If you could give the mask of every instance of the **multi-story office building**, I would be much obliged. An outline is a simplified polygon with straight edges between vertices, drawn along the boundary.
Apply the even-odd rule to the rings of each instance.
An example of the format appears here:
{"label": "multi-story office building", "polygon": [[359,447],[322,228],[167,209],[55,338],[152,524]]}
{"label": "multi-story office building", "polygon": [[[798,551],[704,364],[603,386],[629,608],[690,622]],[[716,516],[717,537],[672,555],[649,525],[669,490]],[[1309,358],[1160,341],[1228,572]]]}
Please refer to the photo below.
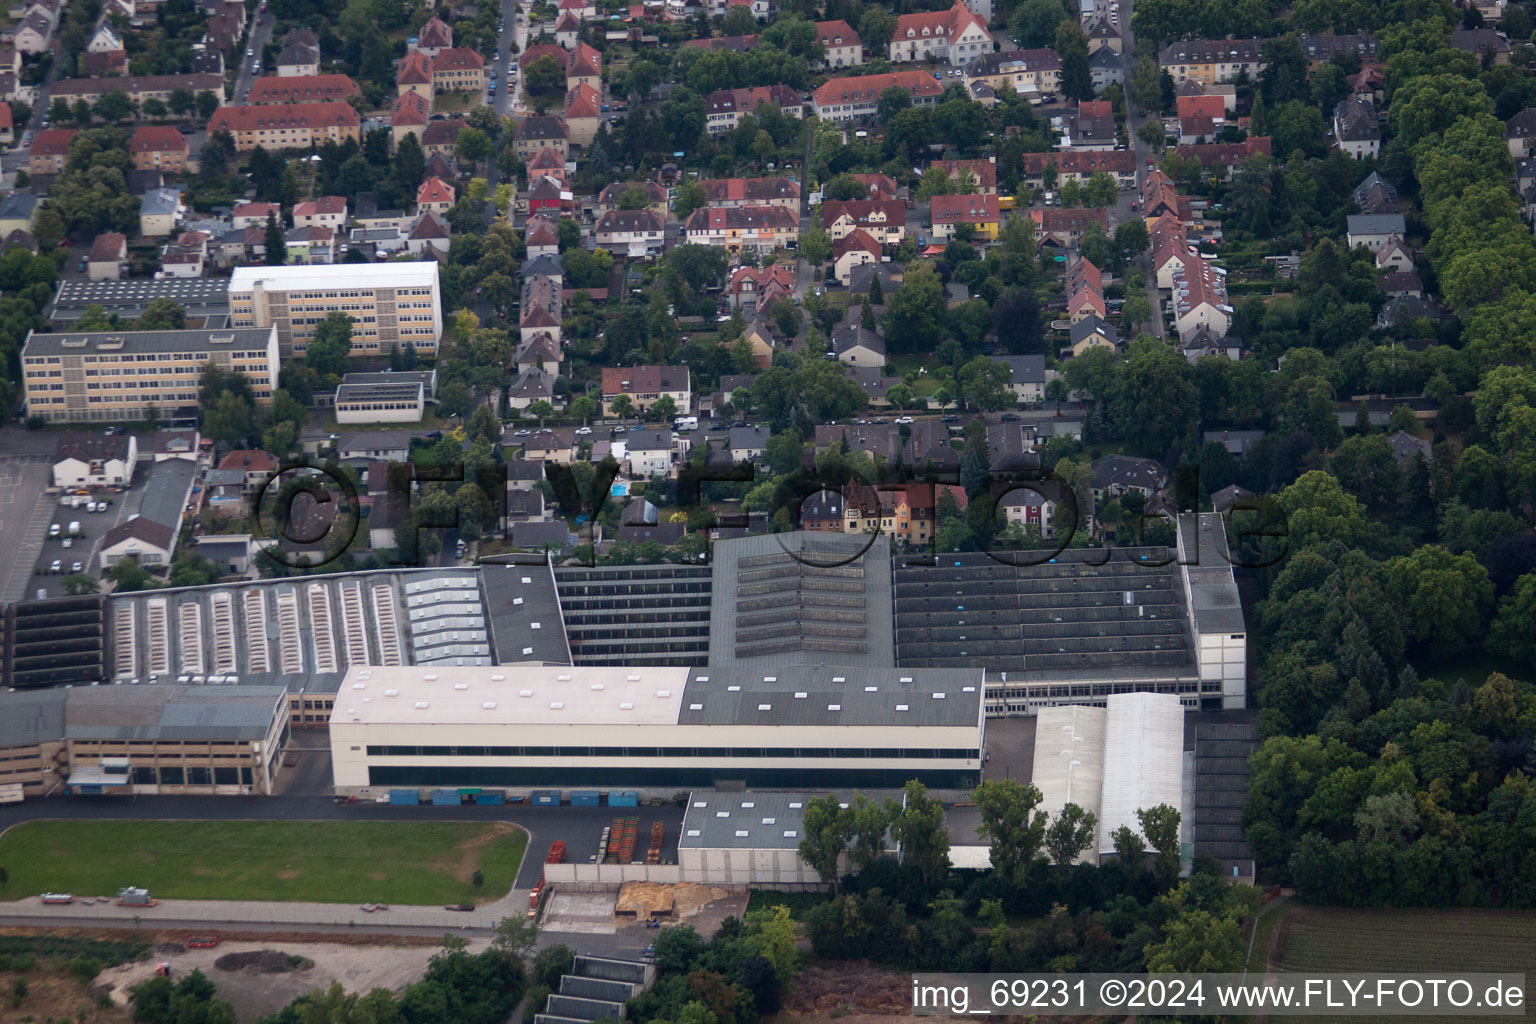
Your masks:
{"label": "multi-story office building", "polygon": [[411,344],[420,355],[435,354],[442,329],[442,310],[436,262],[429,261],[372,265],[345,264],[329,266],[241,267],[234,270],[229,287],[232,326],[241,327],[276,327],[281,357],[303,356],[316,327],[330,311],[338,310],[352,317],[351,355],[358,356],[380,355]]}
{"label": "multi-story office building", "polygon": [[209,363],[247,377],[257,403],[268,404],[278,383],[279,360],[277,332],[271,325],[241,329],[154,331],[110,331],[28,335],[21,358],[28,413],[56,423],[143,421],[153,411],[161,420],[197,415],[200,374]]}

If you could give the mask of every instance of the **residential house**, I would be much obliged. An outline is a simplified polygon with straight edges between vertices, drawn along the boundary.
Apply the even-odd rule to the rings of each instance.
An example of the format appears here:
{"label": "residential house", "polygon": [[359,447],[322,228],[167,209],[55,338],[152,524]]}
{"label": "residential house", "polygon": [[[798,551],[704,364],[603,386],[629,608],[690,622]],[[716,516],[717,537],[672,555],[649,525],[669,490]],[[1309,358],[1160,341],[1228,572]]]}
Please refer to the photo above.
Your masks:
{"label": "residential house", "polygon": [[1226,121],[1228,112],[1224,96],[1218,95],[1207,95],[1202,92],[1197,95],[1179,95],[1176,101],[1179,126],[1179,143],[1186,145],[1214,141]]}
{"label": "residential house", "polygon": [[777,84],[771,86],[747,87],[718,90],[709,94],[705,101],[706,127],[710,134],[720,134],[733,130],[743,116],[766,104],[774,104],[787,117],[798,120],[803,116],[803,103],[800,95],[787,85]]}
{"label": "residential house", "polygon": [[1074,150],[1103,151],[1114,151],[1118,141],[1117,128],[1110,101],[1106,100],[1079,101],[1077,115],[1068,117],[1068,130],[1063,143]]}
{"label": "residential house", "polygon": [[1176,323],[1181,339],[1187,340],[1199,330],[1219,339],[1225,338],[1231,326],[1232,310],[1225,286],[1225,273],[1206,260],[1193,260],[1181,272],[1174,275],[1172,297]]}
{"label": "residential house", "polygon": [[591,144],[599,128],[600,120],[601,95],[599,91],[579,82],[567,94],[564,114],[570,144],[587,146]]}
{"label": "residential house", "polygon": [[524,373],[534,370],[541,370],[558,375],[563,358],[563,353],[557,342],[547,333],[540,333],[525,341],[520,342],[514,355],[514,365],[519,373]]}
{"label": "residential house", "polygon": [[1412,253],[1400,237],[1392,234],[1376,252],[1375,264],[1378,270],[1388,271],[1413,272],[1416,268]]}
{"label": "residential house", "polygon": [[268,452],[258,449],[237,449],[229,452],[219,462],[217,468],[222,471],[233,471],[241,474],[241,492],[248,497],[260,492],[268,480],[279,472],[280,466],[279,460]]}
{"label": "residential house", "polygon": [[1385,247],[1395,239],[1399,244],[1406,233],[1405,219],[1401,213],[1375,215],[1348,215],[1347,220],[1347,241],[1350,248],[1363,245],[1375,252]]}
{"label": "residential house", "polygon": [[610,250],[643,256],[661,251],[665,243],[665,224],[662,216],[650,209],[638,210],[610,210],[602,214],[593,228],[593,238],[598,246]]}
{"label": "residential house", "polygon": [[1045,175],[1048,168],[1055,168],[1057,185],[1073,180],[1085,185],[1097,172],[1111,175],[1122,190],[1134,188],[1137,180],[1136,155],[1130,151],[1076,149],[1043,153],[1021,153],[1021,183],[1038,192],[1045,190]]}
{"label": "residential house", "polygon": [[391,142],[397,148],[408,134],[415,135],[419,143],[430,122],[432,106],[431,101],[413,90],[401,93],[392,103],[390,117]]}
{"label": "residential house", "polygon": [[360,94],[359,86],[352,78],[343,74],[326,74],[313,76],[283,77],[269,76],[256,79],[246,98],[247,105],[268,105],[333,101],[345,101]]}
{"label": "residential house", "polygon": [[1019,96],[1037,105],[1060,93],[1061,62],[1054,50],[1042,48],[984,53],[966,67],[966,78],[969,85],[986,84],[996,91],[1011,89]]}
{"label": "residential house", "polygon": [[553,407],[563,404],[556,396],[555,390],[556,374],[533,369],[519,372],[507,388],[507,400],[509,408],[524,414],[534,402],[546,402]]}
{"label": "residential house", "polygon": [[1055,538],[1058,530],[1065,531],[1075,526],[1080,517],[1075,495],[1059,481],[1053,478],[1014,483],[998,483],[993,485],[998,492],[996,499],[998,512],[1009,525],[1023,528],[1027,532],[1048,540]]}
{"label": "residential house", "polygon": [[1243,74],[1255,81],[1268,65],[1263,56],[1264,39],[1255,38],[1216,40],[1184,40],[1168,43],[1158,55],[1158,66],[1172,77],[1177,86],[1191,79],[1203,83],[1229,82]]}
{"label": "residential house", "polygon": [[1067,312],[1072,323],[1093,315],[1102,319],[1106,315],[1106,309],[1101,272],[1097,266],[1087,259],[1080,256],[1069,264],[1064,277],[1064,288],[1067,298]]}
{"label": "residential house", "polygon": [[109,21],[103,21],[97,28],[88,43],[86,48],[88,52],[103,53],[125,50],[121,34]]}
{"label": "residential house", "polygon": [[1388,441],[1392,449],[1394,460],[1400,463],[1420,458],[1427,462],[1433,461],[1434,456],[1431,441],[1400,430],[1389,436]]}
{"label": "residential house", "polygon": [[937,61],[958,66],[968,65],[979,56],[993,51],[993,40],[983,21],[959,0],[949,10],[899,15],[889,43],[889,59],[894,62]]}
{"label": "residential house", "polygon": [[525,243],[526,253],[529,259],[544,255],[556,255],[559,251],[559,240],[556,222],[550,218],[541,216],[530,219],[525,230]]}
{"label": "residential house", "polygon": [[297,42],[291,42],[282,47],[276,62],[278,77],[312,77],[319,74],[320,51],[318,47],[309,47]]}
{"label": "residential house", "polygon": [[783,177],[704,179],[699,182],[708,196],[707,205],[714,207],[759,206],[779,206],[798,212],[800,206],[801,192],[799,184],[792,179]]}
{"label": "residential house", "polygon": [[1264,438],[1266,432],[1262,430],[1212,430],[1203,432],[1202,443],[1208,444],[1215,443],[1220,444],[1238,461],[1243,460],[1252,448]]}
{"label": "residential house", "polygon": [[240,203],[232,208],[232,226],[237,229],[252,227],[264,227],[270,217],[282,220],[282,212],[279,204],[263,202]]}
{"label": "residential house", "polygon": [[646,196],[645,208],[664,218],[668,213],[669,199],[667,190],[654,182],[623,181],[610,184],[601,190],[597,198],[597,207],[599,211],[618,210],[620,205],[620,199],[631,190],[637,189]]}
{"label": "residential house", "polygon": [[102,280],[117,280],[122,276],[127,259],[127,236],[117,233],[109,232],[98,235],[93,244],[88,257],[88,278],[93,281]]}
{"label": "residential house", "polygon": [[799,241],[799,214],[780,206],[741,206],[721,208],[708,207],[695,210],[684,223],[684,233],[688,243],[721,246],[734,254],[746,249],[767,253],[780,248],[791,248]]}
{"label": "residential house", "polygon": [[314,103],[297,103],[278,106],[243,106],[221,107],[208,121],[209,132],[226,131],[232,134],[238,152],[247,153],[259,146],[269,150],[311,149],[330,141],[340,143],[348,139],[360,141],[361,119],[356,109],[346,102],[329,101]]}
{"label": "residential house", "polygon": [[778,332],[772,324],[758,315],[747,325],[742,337],[749,347],[757,370],[767,369],[771,365],[775,350],[783,346]]}
{"label": "residential house", "polygon": [[764,426],[754,426],[736,427],[732,426],[728,436],[728,450],[732,463],[738,465],[745,462],[757,463],[763,461],[771,434],[769,428]]}
{"label": "residential house", "polygon": [[1035,225],[1036,237],[1040,244],[1071,248],[1075,248],[1083,233],[1090,224],[1096,223],[1107,230],[1107,217],[1104,209],[1059,208],[1031,209],[1030,214]]}
{"label": "residential house", "polygon": [[407,54],[401,61],[396,70],[396,83],[398,96],[403,97],[408,94],[414,94],[430,103],[433,95],[432,60],[430,56],[418,51]]}
{"label": "residential house", "polygon": [[186,170],[189,147],[187,137],[172,127],[144,125],[136,129],[129,143],[129,150],[134,167],[138,169],[157,169],[167,173],[180,173]]}
{"label": "residential house", "polygon": [[865,60],[864,46],[860,37],[845,20],[817,21],[816,28],[818,41],[822,45],[824,53],[820,68],[850,68],[862,65]]}
{"label": "residential house", "polygon": [[146,193],[141,200],[140,213],[140,234],[145,237],[168,236],[174,232],[179,218],[184,215],[185,209],[179,189],[161,188]]}
{"label": "residential house", "polygon": [[[1355,94],[1344,98],[1336,104],[1333,114],[1333,132],[1335,146],[1357,159],[1373,158],[1379,154],[1381,142],[1381,126],[1374,104],[1367,98]],[[1532,111],[1533,119],[1536,119],[1536,111]]]}
{"label": "residential house", "polygon": [[762,268],[746,266],[739,267],[733,270],[727,289],[727,296],[730,307],[751,314],[765,306],[776,298],[793,296],[796,276],[795,266],[791,263],[776,263]]}
{"label": "residential house", "polygon": [[[1354,189],[1354,200],[1364,214],[1387,214],[1399,212],[1399,202],[1396,188],[1382,178],[1379,173],[1374,171]],[[1531,183],[1536,183],[1536,165],[1532,166],[1529,182],[1521,180],[1520,184],[1522,188]]]}
{"label": "residential house", "polygon": [[822,204],[822,226],[834,242],[856,230],[862,230],[882,245],[900,245],[905,235],[906,213],[905,205],[899,201],[881,200],[828,200]]}
{"label": "residential house", "polygon": [[651,430],[633,430],[625,436],[625,452],[628,474],[636,479],[669,475],[672,468],[674,447],[672,430],[667,429]]}
{"label": "residential house", "polygon": [[431,58],[432,84],[434,92],[467,92],[474,94],[482,93],[486,85],[484,59],[476,50],[466,47],[445,49]]}
{"label": "residential house", "polygon": [[929,73],[920,71],[905,71],[891,73],[844,78],[831,78],[812,93],[813,111],[818,118],[834,122],[867,121],[875,117],[879,98],[887,88],[901,88],[910,93],[914,106],[934,106],[943,92],[943,85]]}
{"label": "residential house", "polygon": [[1483,60],[1498,65],[1509,65],[1512,50],[1509,39],[1492,28],[1478,28],[1470,29],[1462,28],[1453,32],[1451,40],[1452,47],[1472,54]]}
{"label": "residential house", "polygon": [[443,219],[436,213],[427,210],[420,216],[407,237],[406,248],[414,255],[423,258],[447,255],[451,247],[451,230]]}
{"label": "residential house", "polygon": [[14,120],[12,108],[9,102],[0,102],[0,144],[11,145],[14,141]]}
{"label": "residential house", "polygon": [[325,196],[314,200],[298,202],[293,209],[293,223],[295,227],[319,227],[338,231],[346,224],[348,209],[346,198],[339,196]]}
{"label": "residential house", "polygon": [[834,278],[845,287],[850,284],[854,268],[862,265],[881,262],[883,252],[882,246],[868,233],[861,229],[856,228],[834,241],[833,248]]}
{"label": "residential house", "polygon": [[1118,332],[1114,325],[1095,314],[1090,314],[1072,322],[1069,332],[1070,353],[1076,358],[1093,348],[1101,347],[1117,351],[1119,342]]}
{"label": "residential house", "polygon": [[160,273],[165,277],[202,277],[208,261],[210,235],[201,231],[186,231],[162,248]]}
{"label": "residential house", "polygon": [[564,161],[568,156],[569,132],[562,118],[543,115],[536,115],[524,119],[517,127],[514,137],[514,152],[526,162],[530,161],[541,149],[551,149],[557,152]]}
{"label": "residential house", "polygon": [[569,186],[567,164],[557,151],[550,149],[540,149],[527,165],[527,176],[530,181],[542,177],[549,177],[564,187]]}
{"label": "residential house", "polygon": [[1008,367],[1010,374],[1009,389],[1021,403],[1036,404],[1044,402],[1047,374],[1044,355],[1014,355],[1012,356],[994,356],[993,361]]}
{"label": "residential house", "polygon": [[[553,216],[558,218],[562,212],[574,208],[574,195],[556,179],[548,176],[530,177],[531,184],[527,196],[527,210],[530,216]],[[548,149],[542,153],[550,153]]]}
{"label": "residential house", "polygon": [[434,14],[422,27],[411,46],[415,52],[419,52],[430,58],[445,50],[452,48],[454,44],[453,29]]}
{"label": "residential house", "polygon": [[983,239],[994,239],[998,236],[1001,216],[998,197],[994,195],[973,194],[969,195],[938,195],[932,197],[930,203],[933,238],[941,240],[950,238],[958,225],[967,224],[971,226],[976,236]]}
{"label": "residential house", "polygon": [[416,197],[418,213],[430,212],[445,215],[451,210],[455,202],[456,192],[454,187],[435,177],[428,177],[418,187]]}
{"label": "residential house", "polygon": [[877,332],[866,328],[855,322],[845,323],[834,332],[831,339],[832,349],[839,361],[848,366],[882,368],[887,364],[886,340]]}
{"label": "residential house", "polygon": [[39,130],[28,152],[28,171],[30,176],[51,175],[62,173],[67,155],[67,147],[76,134],[74,129],[51,128]]}
{"label": "residential house", "polygon": [[1118,497],[1130,492],[1137,492],[1146,499],[1162,492],[1168,477],[1162,466],[1152,459],[1115,454],[1103,457],[1092,464],[1092,494],[1096,501]]}
{"label": "residential house", "polygon": [[601,388],[604,416],[614,416],[613,402],[621,396],[627,396],[636,412],[645,412],[663,397],[671,398],[679,414],[688,414],[692,405],[692,394],[688,366],[650,366],[606,367],[602,369]]}
{"label": "residential house", "polygon": [[12,40],[12,45],[17,53],[32,56],[49,50],[54,27],[47,17],[35,10],[26,14],[15,30]]}

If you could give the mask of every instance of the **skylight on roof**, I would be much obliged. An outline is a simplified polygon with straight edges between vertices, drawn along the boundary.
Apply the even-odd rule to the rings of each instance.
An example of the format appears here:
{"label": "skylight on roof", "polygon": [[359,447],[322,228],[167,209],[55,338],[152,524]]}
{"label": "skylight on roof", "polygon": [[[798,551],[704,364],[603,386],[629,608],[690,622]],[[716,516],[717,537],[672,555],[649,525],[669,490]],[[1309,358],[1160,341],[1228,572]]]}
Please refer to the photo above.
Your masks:
{"label": "skylight on roof", "polygon": [[829,704],[827,707],[829,711],[833,712],[837,712],[841,710],[841,704]]}

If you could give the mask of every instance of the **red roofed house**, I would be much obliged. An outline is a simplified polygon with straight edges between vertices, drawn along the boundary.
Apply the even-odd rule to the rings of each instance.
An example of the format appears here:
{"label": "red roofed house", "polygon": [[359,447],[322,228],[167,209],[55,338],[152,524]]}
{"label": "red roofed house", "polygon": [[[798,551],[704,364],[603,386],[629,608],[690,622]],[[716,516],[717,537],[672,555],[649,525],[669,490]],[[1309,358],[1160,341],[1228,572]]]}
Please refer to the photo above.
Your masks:
{"label": "red roofed house", "polygon": [[799,183],[787,177],[704,179],[699,182],[707,194],[707,206],[781,206],[793,210],[799,210],[801,194]]}
{"label": "red roofed house", "polygon": [[903,202],[887,200],[828,200],[822,204],[822,226],[835,242],[856,229],[862,229],[882,245],[899,245],[904,239],[906,210]]}
{"label": "red roofed house", "polygon": [[528,191],[528,211],[530,216],[542,213],[551,213],[557,216],[566,208],[567,204],[574,205],[573,194],[564,188],[561,182],[549,176],[542,176],[534,179]]}
{"label": "red roofed house", "polygon": [[1224,97],[1220,95],[1187,95],[1178,97],[1179,144],[1189,145],[1201,140],[1213,142],[1226,122],[1227,114]]}
{"label": "red roofed house", "polygon": [[1096,223],[1107,231],[1108,227],[1106,212],[1102,209],[1057,208],[1031,209],[1030,215],[1035,224],[1038,243],[1070,248],[1075,248],[1089,224]]}
{"label": "red roofed house", "polygon": [[[563,186],[568,184],[565,159],[554,149],[540,149],[527,165],[528,180],[535,180],[540,176],[553,178]],[[663,193],[663,204],[665,201],[665,193]]]}
{"label": "red roofed house", "polygon": [[861,229],[856,228],[833,243],[834,275],[837,281],[846,287],[850,284],[853,267],[880,262],[883,254],[882,246],[868,233]]}
{"label": "red roofed house", "polygon": [[433,89],[438,92],[479,92],[484,90],[486,83],[483,58],[475,50],[465,47],[443,50],[431,59]]}
{"label": "red roofed house", "polygon": [[29,151],[28,171],[31,176],[59,174],[63,171],[69,143],[77,133],[74,129],[51,128],[39,131]]}
{"label": "red roofed house", "polygon": [[339,231],[346,222],[348,211],[347,200],[342,196],[325,196],[311,201],[299,202],[293,207],[293,223],[295,227],[321,227]]}
{"label": "red roofed house", "polygon": [[941,160],[934,163],[945,172],[949,180],[959,185],[961,192],[984,195],[997,195],[997,181],[996,166],[994,161],[983,159],[973,160]]}
{"label": "red roofed house", "polygon": [[965,6],[962,0],[957,0],[949,10],[901,15],[889,41],[889,59],[894,62],[906,62],[936,60],[955,65],[966,65],[978,57],[993,51],[993,40],[982,19]]}
{"label": "red roofed house", "polygon": [[812,96],[813,110],[818,118],[838,122],[874,119],[880,95],[888,88],[897,87],[907,90],[916,106],[933,106],[943,92],[943,85],[925,71],[904,71],[884,74],[831,79],[815,90]]}
{"label": "red roofed house", "polygon": [[597,132],[600,122],[601,93],[589,86],[577,83],[566,96],[565,115],[569,143],[582,146],[590,145]]}
{"label": "red roofed house", "polygon": [[432,58],[421,51],[415,51],[406,55],[398,66],[396,76],[397,94],[403,95],[407,92],[414,92],[430,102],[433,92]]}
{"label": "red roofed house", "polygon": [[854,179],[867,187],[869,191],[868,198],[880,200],[896,200],[899,196],[899,187],[894,179],[882,173],[860,173],[851,175]]}
{"label": "red roofed house", "polygon": [[816,22],[817,36],[824,49],[824,55],[821,67],[840,68],[861,66],[865,61],[864,46],[860,37],[845,20]]}
{"label": "red roofed house", "polygon": [[569,139],[568,129],[562,118],[539,115],[525,118],[517,127],[514,139],[514,152],[527,163],[542,149],[554,149],[563,161],[568,157]]}
{"label": "red roofed house", "polygon": [[1072,323],[1091,315],[1096,315],[1102,319],[1106,314],[1101,272],[1097,266],[1085,258],[1079,257],[1069,266],[1064,279],[1064,289],[1067,296],[1067,310]]}
{"label": "red roofed house", "polygon": [[706,128],[712,135],[727,132],[736,127],[741,117],[762,105],[770,103],[777,105],[785,116],[799,120],[803,115],[803,102],[799,94],[785,84],[762,87],[723,89],[711,93],[706,99]]}
{"label": "red roofed house", "polygon": [[554,31],[554,37],[557,44],[566,49],[572,49],[579,42],[581,27],[581,20],[568,13],[562,13],[558,15]]}
{"label": "red roofed house", "polygon": [[434,15],[422,27],[416,38],[413,52],[419,52],[428,57],[435,57],[439,52],[453,47],[454,43],[453,31],[450,26]]}
{"label": "red roofed house", "polygon": [[414,91],[405,91],[398,95],[392,106],[391,113],[391,132],[393,144],[397,147],[407,134],[415,134],[419,143],[430,121],[431,109],[431,101]]}
{"label": "red roofed house", "polygon": [[156,169],[169,173],[179,173],[185,171],[189,150],[188,139],[173,127],[144,125],[137,128],[130,141],[129,148],[135,169],[142,170]]}
{"label": "red roofed house", "polygon": [[357,83],[345,74],[324,74],[312,76],[278,77],[264,77],[256,80],[246,100],[248,105],[267,105],[306,102],[337,101],[345,100],[360,93]]}
{"label": "red roofed house", "polygon": [[684,230],[687,241],[694,244],[721,246],[734,253],[749,248],[764,252],[787,247],[799,239],[799,220],[796,212],[777,206],[744,206],[740,207],[707,207],[693,211],[685,223]]}
{"label": "red roofed house", "polygon": [[118,280],[122,275],[123,266],[127,257],[126,235],[111,232],[98,235],[93,244],[88,259],[88,280]]}
{"label": "red roofed house", "polygon": [[933,234],[936,239],[949,239],[954,233],[955,227],[960,224],[969,224],[973,226],[975,235],[993,240],[998,236],[1001,216],[999,200],[996,195],[934,195],[931,200],[931,214]]}
{"label": "red roofed house", "polygon": [[1247,160],[1257,155],[1271,156],[1271,141],[1269,137],[1250,137],[1241,143],[1213,143],[1176,146],[1175,153],[1181,159],[1195,159],[1201,164],[1203,171],[1208,172],[1214,167],[1220,166],[1233,170]]}
{"label": "red roofed house", "polygon": [[558,11],[562,14],[568,13],[579,20],[588,20],[596,17],[596,10],[591,0],[561,0],[558,6]]}
{"label": "red roofed house", "polygon": [[583,42],[578,42],[567,56],[565,66],[567,78],[567,89],[573,88],[579,82],[601,91],[602,54],[593,47]]}
{"label": "red roofed house", "polygon": [[435,177],[428,177],[418,188],[416,200],[419,212],[433,212],[445,215],[454,205],[456,192],[452,186]]}
{"label": "red roofed house", "polygon": [[555,221],[547,217],[531,217],[525,228],[525,244],[527,260],[531,260],[543,255],[556,255],[559,251],[558,229]]}
{"label": "red roofed house", "polygon": [[691,409],[691,386],[688,366],[652,366],[603,368],[601,384],[604,416],[614,415],[612,402],[621,395],[628,396],[636,411],[645,412],[664,396],[672,398],[679,414],[687,414]]}
{"label": "red roofed house", "polygon": [[1044,190],[1044,174],[1047,167],[1056,167],[1058,186],[1071,179],[1085,185],[1096,173],[1110,174],[1122,190],[1135,188],[1137,172],[1136,154],[1130,151],[1074,149],[1040,153],[1025,153],[1021,155],[1021,182],[1036,191]]}
{"label": "red roofed house", "polygon": [[780,263],[765,267],[739,267],[733,272],[728,288],[728,301],[733,309],[740,309],[747,313],[752,313],[771,302],[774,298],[794,295],[796,273],[794,265]]}
{"label": "red roofed house", "polygon": [[297,103],[278,106],[232,106],[219,108],[208,121],[208,132],[229,131],[233,137],[238,152],[249,152],[259,145],[268,150],[308,149],[317,147],[326,141],[342,142],[348,139],[359,142],[361,119],[356,109],[346,102],[329,101],[313,103]]}
{"label": "red roofed house", "polygon": [[281,221],[281,208],[279,204],[263,202],[251,202],[236,205],[232,211],[232,225],[236,230],[251,227],[264,227],[270,214]]}
{"label": "red roofed house", "polygon": [[6,102],[0,102],[0,143],[9,144],[13,141],[13,114],[10,104]]}

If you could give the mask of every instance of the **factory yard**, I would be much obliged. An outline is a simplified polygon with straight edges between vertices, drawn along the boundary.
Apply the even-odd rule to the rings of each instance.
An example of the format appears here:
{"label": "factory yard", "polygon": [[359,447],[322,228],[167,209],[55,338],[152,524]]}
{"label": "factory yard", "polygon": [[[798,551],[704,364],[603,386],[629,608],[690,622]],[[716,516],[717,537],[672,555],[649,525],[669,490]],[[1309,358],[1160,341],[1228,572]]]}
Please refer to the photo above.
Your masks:
{"label": "factory yard", "polygon": [[[156,898],[298,901],[416,905],[484,902],[502,897],[511,889],[527,845],[527,832],[507,822],[175,821],[49,820],[22,823],[0,835],[0,863],[5,864],[9,879],[0,886],[0,900],[15,900],[49,891],[88,896],[112,895],[125,886],[146,887]],[[477,868],[484,873],[482,886],[472,884]]]}

